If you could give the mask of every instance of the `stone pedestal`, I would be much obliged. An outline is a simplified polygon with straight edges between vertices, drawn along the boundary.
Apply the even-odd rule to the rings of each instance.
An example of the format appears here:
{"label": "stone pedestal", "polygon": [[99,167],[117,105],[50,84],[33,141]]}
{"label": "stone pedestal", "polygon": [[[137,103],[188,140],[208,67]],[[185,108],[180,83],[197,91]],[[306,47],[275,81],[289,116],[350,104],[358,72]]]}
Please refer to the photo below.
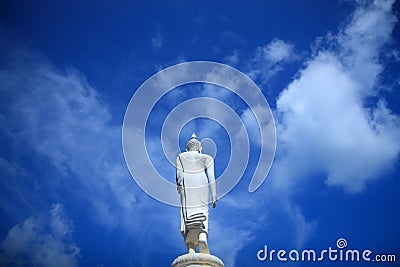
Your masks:
{"label": "stone pedestal", "polygon": [[188,254],[182,255],[176,258],[172,264],[172,267],[224,267],[224,265],[222,261],[217,257],[212,255],[200,253],[192,253]]}

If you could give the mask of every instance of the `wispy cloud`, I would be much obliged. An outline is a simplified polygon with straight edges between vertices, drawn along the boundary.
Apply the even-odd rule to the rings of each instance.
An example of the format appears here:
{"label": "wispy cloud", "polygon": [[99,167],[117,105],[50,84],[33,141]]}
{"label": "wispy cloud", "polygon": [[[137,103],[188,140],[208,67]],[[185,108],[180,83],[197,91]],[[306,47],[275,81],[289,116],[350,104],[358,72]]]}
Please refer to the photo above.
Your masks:
{"label": "wispy cloud", "polygon": [[215,239],[215,243],[212,238],[210,241],[212,245],[214,244],[214,247],[210,247],[212,254],[219,255],[223,256],[223,259],[225,266],[236,266],[236,257],[239,251],[245,247],[250,241],[254,239],[252,231],[254,229],[238,229],[236,225],[226,226],[226,222],[221,223],[223,224],[215,223],[211,224],[213,231],[217,233]]}
{"label": "wispy cloud", "polygon": [[318,224],[317,222],[306,218],[302,211],[300,207],[290,201],[286,200],[287,201],[283,201],[284,209],[288,216],[287,217],[291,222],[294,230],[293,239],[294,245],[298,248],[302,248],[306,243],[312,234],[315,230]]}
{"label": "wispy cloud", "polygon": [[[58,70],[41,57],[25,51],[18,53],[14,51],[9,53],[12,60],[7,67],[0,72],[1,95],[4,100],[2,117],[0,121],[4,136],[18,153],[27,153],[32,157],[39,159],[45,166],[48,177],[44,174],[36,177],[29,163],[23,162],[14,163],[3,160],[4,164],[10,167],[8,175],[0,181],[15,189],[21,197],[26,198],[25,202],[42,203],[45,197],[55,199],[60,202],[64,201],[63,196],[52,193],[62,190],[72,198],[87,206],[88,214],[95,222],[111,228],[121,225],[132,231],[139,230],[132,223],[131,217],[136,217],[135,223],[142,224],[138,212],[154,202],[143,202],[141,197],[145,197],[132,179],[126,167],[121,146],[121,126],[112,123],[112,116],[96,90],[90,86],[82,74],[72,69],[65,71]],[[15,180],[15,172],[20,169],[34,177],[19,175]],[[24,184],[34,182],[36,184],[29,189]],[[44,197],[42,192],[49,194]]]}
{"label": "wispy cloud", "polygon": [[283,70],[283,65],[288,62],[292,61],[297,58],[294,52],[294,48],[293,44],[284,41],[279,39],[274,39],[269,43],[261,47],[257,47],[253,57],[249,62],[247,74],[253,79],[259,79],[263,83],[267,82],[275,75],[279,72]]}
{"label": "wispy cloud", "polygon": [[62,206],[58,203],[52,205],[49,213],[42,217],[31,217],[27,219],[22,223],[16,225],[9,230],[7,235],[1,243],[0,263],[5,266],[56,266],[69,267],[78,266],[77,260],[80,255],[80,248],[74,243],[70,241],[73,230],[73,223],[65,214]]}
{"label": "wispy cloud", "polygon": [[232,54],[224,57],[223,62],[226,64],[233,66],[237,65],[239,61],[239,54],[237,50],[234,50]]}
{"label": "wispy cloud", "polygon": [[[236,258],[241,249],[247,246],[256,236],[257,228],[265,218],[265,213],[254,216],[261,205],[257,201],[255,198],[249,198],[247,193],[239,195],[231,192],[218,203],[216,209],[210,211],[210,240],[209,240],[211,252],[216,255],[222,257],[223,261],[226,266],[236,266],[237,259]],[[246,217],[252,220],[241,220]],[[240,219],[238,221],[232,218]]]}

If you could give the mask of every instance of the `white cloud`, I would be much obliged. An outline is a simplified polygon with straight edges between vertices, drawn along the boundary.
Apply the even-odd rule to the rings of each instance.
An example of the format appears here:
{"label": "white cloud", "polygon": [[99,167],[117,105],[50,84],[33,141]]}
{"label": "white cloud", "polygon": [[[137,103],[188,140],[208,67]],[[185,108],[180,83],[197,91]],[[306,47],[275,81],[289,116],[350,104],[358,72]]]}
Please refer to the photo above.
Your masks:
{"label": "white cloud", "polygon": [[274,39],[269,43],[256,49],[255,54],[251,60],[248,67],[249,71],[247,73],[252,79],[256,79],[260,78],[262,83],[266,83],[275,75],[279,72],[283,70],[283,64],[291,61],[297,58],[294,52],[294,46],[291,44],[279,39]]}
{"label": "white cloud", "polygon": [[293,45],[290,44],[278,39],[275,39],[272,41],[267,45],[263,47],[259,47],[257,48],[256,57],[258,57],[258,59],[268,61],[266,62],[277,63],[283,61],[289,60],[293,53]]}
{"label": "white cloud", "polygon": [[372,5],[357,8],[351,23],[334,38],[339,44],[340,50],[321,51],[308,62],[304,70],[299,73],[299,77],[290,84],[281,94],[277,100],[278,132],[280,155],[274,166],[274,183],[279,188],[294,186],[314,175],[324,175],[326,184],[343,187],[346,191],[359,192],[369,183],[380,178],[392,165],[400,151],[399,118],[387,108],[382,98],[373,107],[364,107],[365,96],[378,93],[377,89],[378,78],[384,66],[379,60],[379,56],[385,44],[391,41],[390,36],[395,18],[390,9],[391,3],[387,1],[375,1]]}
{"label": "white cloud", "polygon": [[43,218],[31,217],[21,224],[17,224],[9,230],[7,235],[1,244],[0,263],[5,266],[58,266],[67,267],[78,266],[77,260],[80,255],[80,250],[78,246],[70,241],[69,238],[73,231],[73,222],[64,214],[63,207],[59,204],[54,204],[51,208],[50,213]]}

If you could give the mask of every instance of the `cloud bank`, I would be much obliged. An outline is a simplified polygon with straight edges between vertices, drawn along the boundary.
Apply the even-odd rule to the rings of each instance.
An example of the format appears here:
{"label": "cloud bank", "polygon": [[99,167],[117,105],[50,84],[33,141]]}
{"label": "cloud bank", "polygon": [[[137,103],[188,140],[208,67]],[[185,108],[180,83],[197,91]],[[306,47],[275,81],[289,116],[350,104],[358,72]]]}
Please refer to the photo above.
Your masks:
{"label": "cloud bank", "polygon": [[[393,114],[386,104],[385,100],[378,96],[379,76],[384,68],[384,63],[380,60],[382,51],[391,41],[391,35],[396,19],[391,9],[393,1],[376,1],[368,6],[359,5],[350,23],[335,36],[327,37],[327,43],[331,48],[320,47],[313,57],[308,60],[304,69],[300,71],[298,77],[282,92],[277,100],[278,131],[280,154],[274,169],[274,184],[279,188],[293,187],[315,175],[324,175],[326,185],[341,187],[350,192],[360,192],[369,183],[380,178],[393,164],[397,158],[400,150],[400,127],[398,115]],[[376,95],[378,99],[373,105],[366,105],[366,96]]]}

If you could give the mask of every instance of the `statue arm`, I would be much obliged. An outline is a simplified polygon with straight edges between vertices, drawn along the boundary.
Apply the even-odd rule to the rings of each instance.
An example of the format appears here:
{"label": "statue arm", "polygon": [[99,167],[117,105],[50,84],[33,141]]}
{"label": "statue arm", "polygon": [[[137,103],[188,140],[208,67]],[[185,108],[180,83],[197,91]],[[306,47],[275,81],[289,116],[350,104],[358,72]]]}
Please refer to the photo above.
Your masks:
{"label": "statue arm", "polygon": [[216,189],[216,184],[214,170],[214,162],[212,158],[213,157],[209,157],[208,161],[207,159],[207,164],[206,169],[207,175],[209,182],[212,194],[212,199],[213,207],[217,206],[216,205],[217,198]]}
{"label": "statue arm", "polygon": [[181,190],[182,189],[183,173],[183,169],[180,159],[179,161],[179,157],[177,157],[176,162],[176,178],[177,190],[179,194]]}

